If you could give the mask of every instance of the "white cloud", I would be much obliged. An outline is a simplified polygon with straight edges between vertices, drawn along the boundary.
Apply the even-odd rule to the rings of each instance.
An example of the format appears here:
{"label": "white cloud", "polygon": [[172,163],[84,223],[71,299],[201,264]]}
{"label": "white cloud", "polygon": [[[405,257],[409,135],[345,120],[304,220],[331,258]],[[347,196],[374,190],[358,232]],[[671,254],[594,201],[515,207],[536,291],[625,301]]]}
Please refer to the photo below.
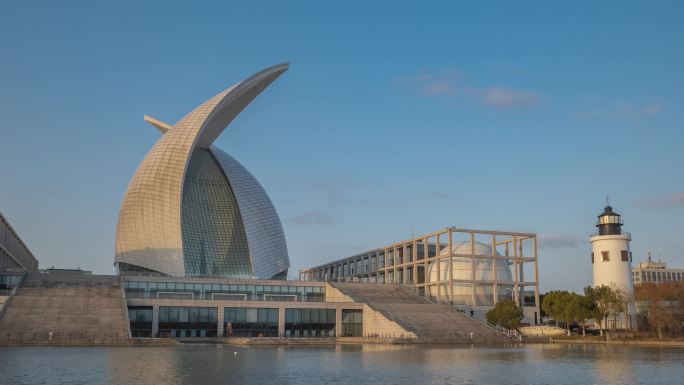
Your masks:
{"label": "white cloud", "polygon": [[684,206],[684,191],[676,193],[665,195],[649,197],[641,200],[638,204],[639,207],[651,209],[656,208],[669,208],[681,206]]}
{"label": "white cloud", "polygon": [[540,246],[546,248],[575,248],[579,247],[587,241],[574,235],[558,235],[546,234],[539,236]]}
{"label": "white cloud", "polygon": [[456,71],[448,71],[434,74],[422,72],[414,76],[395,81],[395,85],[404,88],[418,90],[421,95],[432,97],[462,97],[483,105],[499,109],[527,108],[539,105],[544,101],[539,93],[533,91],[496,86],[480,88],[467,85],[462,74]]}
{"label": "white cloud", "polygon": [[651,116],[659,114],[663,111],[663,107],[661,104],[652,102],[645,104],[638,104],[627,102],[623,100],[616,100],[606,106],[601,106],[571,113],[570,116],[577,119],[597,119],[614,120],[630,118],[639,118],[645,116]]}
{"label": "white cloud", "polygon": [[491,105],[500,108],[523,107],[528,107],[536,105],[541,102],[541,98],[538,93],[530,91],[510,89],[501,87],[495,87],[480,91],[480,96],[482,99],[484,104]]}
{"label": "white cloud", "polygon": [[446,192],[440,191],[429,191],[429,196],[434,199],[447,200],[455,200],[455,197],[451,194]]}

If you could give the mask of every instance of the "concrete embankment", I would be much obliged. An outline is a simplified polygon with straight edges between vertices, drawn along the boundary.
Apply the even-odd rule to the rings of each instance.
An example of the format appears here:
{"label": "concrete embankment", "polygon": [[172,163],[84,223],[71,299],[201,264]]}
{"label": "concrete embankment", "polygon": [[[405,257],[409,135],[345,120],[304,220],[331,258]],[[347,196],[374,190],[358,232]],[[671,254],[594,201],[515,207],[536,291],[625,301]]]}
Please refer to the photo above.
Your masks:
{"label": "concrete embankment", "polygon": [[214,344],[268,346],[305,346],[328,345],[350,345],[354,344],[363,345],[373,344],[380,345],[438,344],[449,345],[519,345],[514,340],[508,340],[504,343],[496,342],[485,344],[479,342],[469,343],[464,341],[458,342],[436,339],[412,338],[378,338],[356,337],[340,337],[338,338],[200,338],[177,339],[161,338],[113,339],[105,340],[86,340],[82,339],[64,340],[30,339],[24,340],[0,340],[0,346],[134,346],[178,346],[184,344]]}
{"label": "concrete embankment", "polygon": [[550,343],[579,344],[611,345],[620,345],[643,346],[673,347],[684,348],[684,341],[672,341],[650,340],[608,340],[586,339],[552,339]]}
{"label": "concrete embankment", "polygon": [[20,340],[14,339],[12,340],[0,340],[0,347],[38,346],[74,347],[79,346],[88,346],[92,347],[99,346],[169,346],[178,345],[179,341],[172,339],[118,339],[96,340],[85,340],[81,339],[67,340],[56,340],[38,339]]}

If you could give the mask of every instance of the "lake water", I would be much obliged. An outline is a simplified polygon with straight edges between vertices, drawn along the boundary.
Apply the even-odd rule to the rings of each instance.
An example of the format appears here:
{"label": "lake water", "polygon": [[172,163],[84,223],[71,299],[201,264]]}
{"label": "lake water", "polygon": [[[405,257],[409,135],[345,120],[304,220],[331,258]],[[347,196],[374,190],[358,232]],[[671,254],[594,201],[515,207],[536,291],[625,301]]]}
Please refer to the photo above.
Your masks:
{"label": "lake water", "polygon": [[515,347],[424,346],[348,345],[317,347],[240,347],[224,345],[186,345],[175,347],[54,348],[40,347],[0,348],[0,384],[209,384],[393,384],[574,384],[650,384],[680,384],[684,382],[684,349],[639,347],[576,345],[556,344]]}

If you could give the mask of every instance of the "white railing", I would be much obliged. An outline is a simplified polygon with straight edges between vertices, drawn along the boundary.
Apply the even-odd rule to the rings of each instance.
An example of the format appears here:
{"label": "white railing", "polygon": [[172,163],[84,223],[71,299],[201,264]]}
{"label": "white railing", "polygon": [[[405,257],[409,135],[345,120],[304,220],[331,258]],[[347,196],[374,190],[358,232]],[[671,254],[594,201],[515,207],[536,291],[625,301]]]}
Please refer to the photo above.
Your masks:
{"label": "white railing", "polygon": [[519,340],[520,341],[522,341],[522,336],[518,331],[514,329],[510,329],[504,328],[502,326],[501,330],[505,335],[511,338],[515,338]]}

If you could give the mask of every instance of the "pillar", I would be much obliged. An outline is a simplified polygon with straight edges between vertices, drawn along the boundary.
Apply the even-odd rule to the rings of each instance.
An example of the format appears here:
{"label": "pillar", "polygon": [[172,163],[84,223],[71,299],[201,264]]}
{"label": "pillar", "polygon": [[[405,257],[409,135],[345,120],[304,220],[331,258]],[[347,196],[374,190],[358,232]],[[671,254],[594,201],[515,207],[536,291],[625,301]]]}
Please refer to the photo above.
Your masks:
{"label": "pillar", "polygon": [[342,329],[342,309],[338,307],[337,309],[336,307],[336,316],[335,329],[335,333],[336,337],[341,337],[343,336]]}
{"label": "pillar", "polygon": [[471,258],[471,303],[474,308],[477,304],[476,299],[476,295],[475,295],[477,287],[476,280],[476,271],[475,266],[476,268],[475,260],[476,262],[475,253],[475,240],[474,233],[470,231]]}
{"label": "pillar", "polygon": [[224,333],[223,334],[224,326],[224,316],[225,312],[223,307],[219,306],[217,310],[217,337],[223,337]]}
{"label": "pillar", "polygon": [[278,334],[281,338],[285,336],[285,307],[281,305],[278,309]]}
{"label": "pillar", "polygon": [[496,305],[498,301],[498,289],[497,268],[497,264],[498,260],[496,258],[496,235],[492,233],[491,238],[491,242],[492,258],[491,262],[492,276],[494,282],[493,285],[493,304]]}
{"label": "pillar", "polygon": [[152,336],[155,337],[157,336],[159,327],[159,306],[154,304],[153,308],[152,329]]}
{"label": "pillar", "polygon": [[514,281],[514,301],[518,307],[522,304],[520,303],[519,288],[519,279],[518,272],[519,274],[518,265],[519,261],[518,260],[518,250],[517,246],[519,241],[517,236],[513,236],[513,259]]}

